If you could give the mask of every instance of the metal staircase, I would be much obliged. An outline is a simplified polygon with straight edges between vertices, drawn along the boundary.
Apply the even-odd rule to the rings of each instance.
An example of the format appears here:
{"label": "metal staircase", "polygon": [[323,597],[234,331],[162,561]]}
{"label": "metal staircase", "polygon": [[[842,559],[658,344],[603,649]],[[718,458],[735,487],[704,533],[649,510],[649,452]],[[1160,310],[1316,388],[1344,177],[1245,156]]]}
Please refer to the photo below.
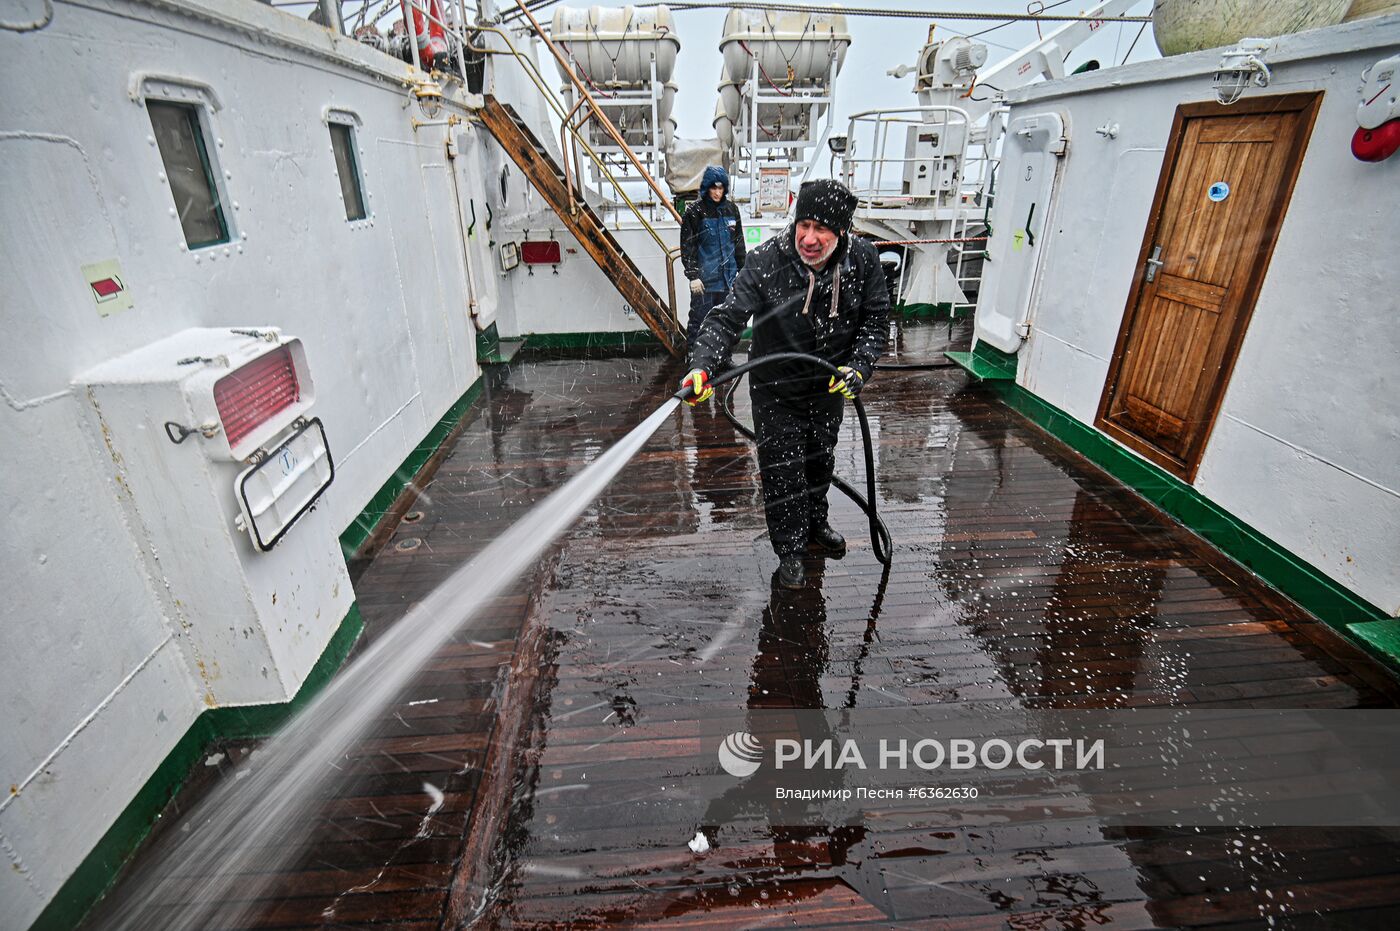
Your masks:
{"label": "metal staircase", "polygon": [[564,171],[534,133],[511,106],[487,94],[483,108],[476,112],[488,130],[633,309],[671,355],[678,358],[684,356],[684,333],[666,301],[659,295],[590,206],[585,202],[579,189],[569,184]]}

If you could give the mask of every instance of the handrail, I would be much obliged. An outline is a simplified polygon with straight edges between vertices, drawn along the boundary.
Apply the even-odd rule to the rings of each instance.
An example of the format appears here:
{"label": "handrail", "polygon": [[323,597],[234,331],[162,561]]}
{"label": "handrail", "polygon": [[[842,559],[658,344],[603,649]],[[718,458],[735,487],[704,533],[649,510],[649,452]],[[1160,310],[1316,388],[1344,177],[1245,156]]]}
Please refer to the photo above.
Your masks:
{"label": "handrail", "polygon": [[[642,164],[615,126],[599,106],[577,76],[551,38],[545,34],[542,27],[523,0],[515,0],[518,6],[534,28],[536,34],[550,51],[583,100],[587,101],[594,118],[626,155],[661,202],[665,203],[675,220],[680,223],[682,218],[650,173]],[[658,132],[660,127],[653,127]]]}
{"label": "handrail", "polygon": [[[882,197],[881,185],[884,167],[888,163],[905,164],[922,160],[916,156],[886,156],[890,126],[901,124],[907,126],[931,125],[948,127],[954,125],[954,118],[959,118],[966,131],[970,132],[971,122],[967,110],[957,106],[939,104],[904,107],[871,109],[852,114],[848,119],[848,150],[842,157],[842,173],[848,186],[858,197],[867,194],[872,198]],[[857,125],[869,123],[872,127],[872,154],[864,159],[859,155]],[[862,163],[871,167],[870,188],[857,186],[856,169]],[[958,154],[960,167],[967,161],[968,138],[965,134]],[[942,119],[934,124],[929,118],[936,114],[942,114]]]}
{"label": "handrail", "polygon": [[[513,46],[506,31],[494,26],[480,26],[477,31],[497,34],[506,42],[509,53],[521,63],[527,75],[535,85],[555,113],[563,121],[569,113],[555,96],[530,59]],[[668,248],[664,242],[619,182],[608,169],[603,159],[576,128],[569,126],[569,133],[583,148],[603,175],[613,186],[618,194],[652,235],[663,249]],[[477,53],[499,54],[501,50],[475,47],[468,44],[468,49]]]}
{"label": "handrail", "polygon": [[[661,250],[666,259],[668,309],[678,332],[682,332],[676,299],[674,262],[681,254],[681,248],[669,246],[608,168],[605,162],[579,130],[571,125],[571,119],[532,59],[517,49],[506,31],[499,27],[482,24],[473,30],[479,33],[491,33],[499,36],[506,46],[506,51],[521,64],[522,69],[560,120],[562,125],[583,149]],[[639,162],[635,155],[586,90],[584,94],[592,112],[641,172],[643,177],[679,223],[680,215]],[[464,48],[479,54],[501,54],[503,50],[473,46],[464,33],[459,33],[452,25],[432,16],[430,9],[418,9],[426,18],[438,24]],[[538,23],[531,17],[536,33],[549,44]],[[575,86],[583,89],[567,65],[566,70]],[[563,168],[568,175],[567,154],[560,152],[565,161]],[[551,44],[551,51],[558,57],[559,53]],[[465,81],[465,71],[460,77]]]}
{"label": "handrail", "polygon": [[[522,65],[522,69],[574,139],[588,156],[604,178],[610,182],[616,192],[662,251],[666,258],[667,292],[668,308],[678,331],[681,331],[676,295],[674,262],[681,256],[681,248],[669,246],[608,168],[606,163],[580,131],[572,125],[562,103],[557,98],[531,59],[516,49],[508,34],[500,27],[480,26],[476,31],[494,33],[506,44],[506,51]],[[485,54],[501,54],[502,50],[476,47],[462,39],[470,51]],[[674,216],[679,216],[664,195],[661,201],[667,204]],[[563,167],[568,172],[567,161]],[[561,158],[567,157],[561,151]]]}

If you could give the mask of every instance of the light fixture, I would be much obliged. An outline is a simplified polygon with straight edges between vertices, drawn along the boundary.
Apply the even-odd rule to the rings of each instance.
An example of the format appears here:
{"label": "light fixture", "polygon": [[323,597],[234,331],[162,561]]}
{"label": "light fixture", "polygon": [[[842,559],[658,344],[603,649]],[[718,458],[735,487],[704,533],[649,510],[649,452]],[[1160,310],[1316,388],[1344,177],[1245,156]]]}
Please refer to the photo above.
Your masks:
{"label": "light fixture", "polygon": [[1272,76],[1262,57],[1271,43],[1266,39],[1245,38],[1236,46],[1224,52],[1213,78],[1213,84],[1217,99],[1223,106],[1235,103],[1249,86],[1267,87]]}
{"label": "light fixture", "polygon": [[1400,150],[1400,94],[1396,90],[1395,75],[1400,69],[1400,55],[1394,55],[1376,62],[1362,72],[1362,84],[1359,89],[1360,99],[1356,114],[1358,126],[1352,138],[1351,151],[1356,158],[1365,162],[1381,162]]}
{"label": "light fixture", "polygon": [[443,103],[443,96],[440,86],[434,81],[430,79],[414,82],[412,92],[417,102],[420,112],[425,119],[432,120],[437,118],[441,112]]}
{"label": "light fixture", "polygon": [[844,135],[834,135],[829,137],[827,143],[830,150],[834,155],[842,155],[846,153],[848,146],[848,137]]}

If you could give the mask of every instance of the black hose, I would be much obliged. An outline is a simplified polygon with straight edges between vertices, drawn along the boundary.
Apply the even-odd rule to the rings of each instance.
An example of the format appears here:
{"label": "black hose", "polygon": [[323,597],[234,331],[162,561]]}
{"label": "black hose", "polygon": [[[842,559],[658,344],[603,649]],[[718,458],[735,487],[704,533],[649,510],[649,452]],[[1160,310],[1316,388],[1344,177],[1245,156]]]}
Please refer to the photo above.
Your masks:
{"label": "black hose", "polygon": [[[856,489],[839,477],[833,475],[831,484],[840,490],[861,508],[868,518],[873,551],[877,559],[886,567],[891,564],[892,542],[888,529],[877,513],[872,441],[865,411],[860,398],[856,397],[853,402],[862,432],[866,478],[866,495],[862,496]],[[726,393],[721,404],[722,411],[734,426],[751,441],[757,440],[755,434],[737,419],[732,410],[731,399],[738,386],[738,379],[751,370],[769,363],[790,360],[800,360],[812,363],[838,377],[845,377],[836,366],[824,359],[804,353],[790,352],[779,352],[758,357],[728,370],[712,379],[710,385],[716,388],[728,382],[735,382]],[[693,393],[693,387],[687,384],[673,395],[680,400],[687,400]]]}

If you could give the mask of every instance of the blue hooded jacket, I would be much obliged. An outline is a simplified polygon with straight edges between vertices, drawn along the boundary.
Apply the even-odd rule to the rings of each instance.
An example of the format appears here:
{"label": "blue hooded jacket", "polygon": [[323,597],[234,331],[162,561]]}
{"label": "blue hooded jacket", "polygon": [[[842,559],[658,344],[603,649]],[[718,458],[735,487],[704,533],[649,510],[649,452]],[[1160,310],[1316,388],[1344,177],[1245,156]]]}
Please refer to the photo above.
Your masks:
{"label": "blue hooded jacket", "polygon": [[[682,260],[686,277],[692,280],[701,279],[707,292],[727,293],[745,260],[744,234],[738,208],[728,197],[730,182],[728,174],[721,166],[711,165],[704,172],[698,197],[687,209],[682,221],[681,234]],[[708,190],[717,183],[723,186],[724,196],[717,203],[709,197]]]}

